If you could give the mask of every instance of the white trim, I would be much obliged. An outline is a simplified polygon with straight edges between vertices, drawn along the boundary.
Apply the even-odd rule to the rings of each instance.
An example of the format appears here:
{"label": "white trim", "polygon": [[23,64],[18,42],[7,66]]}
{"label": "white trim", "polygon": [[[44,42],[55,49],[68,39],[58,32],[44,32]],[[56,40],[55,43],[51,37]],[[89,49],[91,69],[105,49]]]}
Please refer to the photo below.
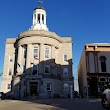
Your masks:
{"label": "white trim", "polygon": [[[13,55],[10,55],[9,56],[9,62],[12,63],[13,61]],[[10,62],[10,60],[11,56],[12,56],[12,62]]]}
{"label": "white trim", "polygon": [[[11,84],[7,84],[6,88],[7,86],[7,90],[11,90]],[[10,85],[10,89],[8,89],[8,85]]]}
{"label": "white trim", "polygon": [[[68,68],[66,67],[64,67],[63,70],[63,76],[68,76]],[[67,75],[65,74],[64,74],[66,70],[67,74]],[[64,70],[65,70],[65,71],[64,72]]]}
{"label": "white trim", "polygon": [[38,51],[38,56],[35,58],[39,58],[39,46],[37,45],[33,45],[33,59],[34,57],[34,49],[37,49]]}
{"label": "white trim", "polygon": [[64,91],[68,91],[69,89],[69,84],[68,83],[64,83],[63,87],[64,85]]}
{"label": "white trim", "polygon": [[[10,67],[8,70],[8,75],[6,76],[12,76],[12,71],[13,71]],[[11,70],[11,75],[9,75],[9,70]]]}
{"label": "white trim", "polygon": [[46,91],[51,91],[52,89],[52,84],[50,83],[48,83],[46,84],[50,86],[47,88],[51,89]]}
{"label": "white trim", "polygon": [[[63,55],[63,62],[67,62],[68,61],[68,57],[67,54],[64,54]],[[66,56],[67,57],[65,61],[64,57],[66,55]]]}
{"label": "white trim", "polygon": [[[105,77],[99,77],[99,82],[107,82],[107,78]],[[104,78],[105,80],[106,81],[101,81],[101,78]]]}
{"label": "white trim", "polygon": [[110,82],[110,77],[108,77],[108,82]]}
{"label": "white trim", "polygon": [[[44,65],[44,74],[50,74],[50,65]],[[49,69],[49,73],[45,73],[45,67],[48,67]]]}

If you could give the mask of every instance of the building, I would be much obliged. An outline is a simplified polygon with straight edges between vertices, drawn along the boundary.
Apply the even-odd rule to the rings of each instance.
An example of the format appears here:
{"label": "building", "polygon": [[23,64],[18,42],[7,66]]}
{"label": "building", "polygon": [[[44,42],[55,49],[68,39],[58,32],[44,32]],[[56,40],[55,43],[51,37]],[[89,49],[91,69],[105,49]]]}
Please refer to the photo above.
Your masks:
{"label": "building", "polygon": [[89,97],[97,97],[101,95],[104,89],[104,86],[109,84],[110,82],[110,44],[98,43],[94,44],[85,44],[84,49],[82,53],[78,67],[78,77],[79,87],[79,91],[82,97],[86,98]]}
{"label": "building", "polygon": [[40,6],[38,6],[38,7],[34,9],[33,16],[33,22],[31,28],[28,30],[19,34],[17,38],[10,38],[6,40],[5,58],[4,61],[4,68],[2,80],[1,91],[9,95],[14,98],[22,98],[30,96],[37,96],[40,98],[45,98],[52,97],[56,95],[60,95],[69,96],[73,88],[73,84],[72,63],[72,41],[71,37],[62,37],[58,36],[55,32],[50,32],[47,27],[46,22],[46,12],[44,8]]}

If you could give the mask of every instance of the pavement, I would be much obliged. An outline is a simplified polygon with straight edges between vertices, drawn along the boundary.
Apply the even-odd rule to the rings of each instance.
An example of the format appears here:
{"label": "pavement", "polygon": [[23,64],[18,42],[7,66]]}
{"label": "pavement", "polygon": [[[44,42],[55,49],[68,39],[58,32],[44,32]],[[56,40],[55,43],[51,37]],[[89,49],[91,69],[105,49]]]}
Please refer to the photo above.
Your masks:
{"label": "pavement", "polygon": [[0,110],[25,110],[23,109],[30,110],[106,110],[102,107],[101,102],[101,100],[99,99],[41,99],[43,100],[37,99],[32,100],[23,101],[17,100],[0,100]]}

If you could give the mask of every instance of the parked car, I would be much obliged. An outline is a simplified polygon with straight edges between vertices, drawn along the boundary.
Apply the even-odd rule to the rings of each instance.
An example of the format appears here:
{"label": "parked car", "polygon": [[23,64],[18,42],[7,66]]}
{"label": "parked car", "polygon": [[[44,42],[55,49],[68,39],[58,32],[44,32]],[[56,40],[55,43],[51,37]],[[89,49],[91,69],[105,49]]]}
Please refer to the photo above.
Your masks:
{"label": "parked car", "polygon": [[5,94],[2,92],[0,92],[0,98],[1,100],[5,99]]}
{"label": "parked car", "polygon": [[105,109],[109,109],[110,107],[110,89],[109,88],[105,90],[104,91],[102,95],[102,100],[101,103],[102,101],[102,105]]}

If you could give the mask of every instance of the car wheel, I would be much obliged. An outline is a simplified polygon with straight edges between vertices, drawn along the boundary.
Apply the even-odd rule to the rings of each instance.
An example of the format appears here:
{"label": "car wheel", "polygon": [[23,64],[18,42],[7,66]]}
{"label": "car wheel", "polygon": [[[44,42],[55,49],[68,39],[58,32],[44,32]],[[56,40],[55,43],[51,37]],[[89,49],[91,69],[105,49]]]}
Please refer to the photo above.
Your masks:
{"label": "car wheel", "polygon": [[107,98],[103,98],[102,101],[102,106],[107,109],[109,109],[110,107],[109,102],[108,104]]}

